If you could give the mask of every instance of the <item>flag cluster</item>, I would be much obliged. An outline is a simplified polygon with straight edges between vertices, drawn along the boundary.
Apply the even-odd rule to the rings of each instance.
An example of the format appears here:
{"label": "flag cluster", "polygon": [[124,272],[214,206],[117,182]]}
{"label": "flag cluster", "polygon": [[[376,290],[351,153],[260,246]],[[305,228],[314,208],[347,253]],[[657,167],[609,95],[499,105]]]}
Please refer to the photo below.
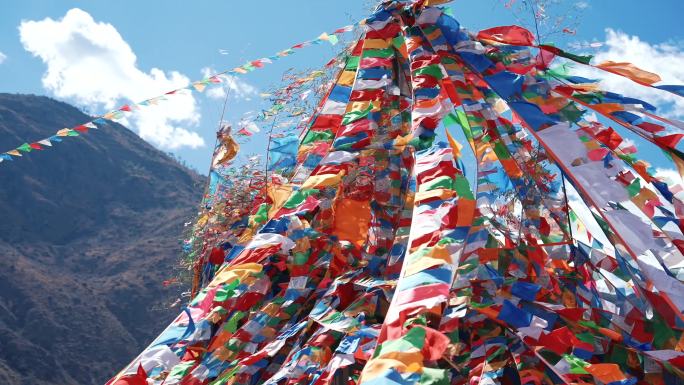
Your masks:
{"label": "flag cluster", "polygon": [[[225,250],[220,267],[212,279],[150,347],[108,383],[115,385],[144,383],[161,385],[288,384],[599,384],[677,384],[684,380],[684,250],[682,186],[658,177],[623,135],[637,135],[667,153],[678,167],[684,162],[678,147],[683,123],[659,116],[649,103],[600,89],[597,83],[551,67],[554,62],[570,60],[589,66],[592,60],[537,43],[531,33],[517,26],[499,27],[471,35],[437,5],[439,1],[385,2],[365,21],[365,32],[349,52],[344,65],[302,135],[290,180],[272,179],[250,213],[240,239]],[[659,78],[628,63],[606,62],[595,67],[668,92],[681,93],[683,87],[655,85]],[[475,158],[475,178],[466,174],[461,145],[451,134],[460,130]],[[447,141],[436,140],[443,129]]]}

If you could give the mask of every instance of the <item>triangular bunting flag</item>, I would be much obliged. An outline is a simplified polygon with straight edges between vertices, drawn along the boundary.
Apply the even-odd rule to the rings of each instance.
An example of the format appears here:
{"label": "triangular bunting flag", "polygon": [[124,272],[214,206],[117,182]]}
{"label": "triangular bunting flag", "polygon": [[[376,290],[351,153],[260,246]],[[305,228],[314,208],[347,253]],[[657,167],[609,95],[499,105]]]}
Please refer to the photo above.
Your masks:
{"label": "triangular bunting flag", "polygon": [[17,150],[24,152],[30,152],[32,151],[32,147],[27,143],[25,143],[18,147],[17,146]]}

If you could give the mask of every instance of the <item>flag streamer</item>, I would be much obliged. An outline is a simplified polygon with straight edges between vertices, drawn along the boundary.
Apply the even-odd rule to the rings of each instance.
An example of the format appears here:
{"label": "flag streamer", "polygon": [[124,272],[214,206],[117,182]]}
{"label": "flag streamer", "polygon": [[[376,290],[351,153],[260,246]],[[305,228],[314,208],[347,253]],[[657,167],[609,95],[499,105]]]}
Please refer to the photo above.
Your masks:
{"label": "flag streamer", "polygon": [[340,28],[331,33],[324,33],[315,39],[296,44],[289,48],[278,52],[274,55],[250,61],[240,66],[217,73],[200,80],[191,82],[188,86],[169,91],[163,94],[137,103],[127,104],[97,117],[86,123],[70,128],[61,129],[51,136],[31,143],[25,143],[14,149],[0,153],[0,163],[13,160],[35,150],[42,150],[62,141],[66,137],[78,136],[89,131],[89,129],[97,129],[99,125],[103,125],[110,121],[116,121],[122,119],[127,114],[150,105],[156,105],[175,94],[187,92],[197,92],[201,93],[209,86],[225,83],[227,76],[243,75],[254,71],[283,58],[294,54],[297,50],[326,41],[333,45],[337,44],[339,40],[338,36],[352,31],[359,25],[363,25],[364,21]]}

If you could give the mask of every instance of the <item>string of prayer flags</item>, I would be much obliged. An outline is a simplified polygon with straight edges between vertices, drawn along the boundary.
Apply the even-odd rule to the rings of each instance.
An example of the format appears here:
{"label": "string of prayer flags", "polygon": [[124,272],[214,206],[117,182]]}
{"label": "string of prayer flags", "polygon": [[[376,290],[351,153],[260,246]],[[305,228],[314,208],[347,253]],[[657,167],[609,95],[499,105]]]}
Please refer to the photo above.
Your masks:
{"label": "string of prayer flags", "polygon": [[21,157],[23,153],[27,153],[36,150],[44,149],[44,146],[50,147],[55,143],[62,142],[56,137],[64,137],[79,136],[79,132],[86,133],[90,129],[95,129],[99,125],[107,124],[107,121],[114,121],[121,120],[127,114],[146,106],[155,105],[173,95],[185,92],[197,92],[201,93],[209,86],[225,83],[228,75],[242,75],[263,67],[294,53],[295,49],[299,49],[326,41],[335,46],[339,41],[339,35],[353,31],[358,25],[363,25],[364,21],[340,28],[331,33],[323,33],[318,38],[297,44],[291,48],[281,51],[274,55],[250,61],[241,66],[219,72],[200,80],[190,82],[188,86],[170,91],[158,96],[136,103],[127,104],[97,117],[90,121],[78,126],[59,130],[53,136],[25,144],[29,147],[22,145],[14,149],[0,153],[0,163],[13,160],[17,157]]}

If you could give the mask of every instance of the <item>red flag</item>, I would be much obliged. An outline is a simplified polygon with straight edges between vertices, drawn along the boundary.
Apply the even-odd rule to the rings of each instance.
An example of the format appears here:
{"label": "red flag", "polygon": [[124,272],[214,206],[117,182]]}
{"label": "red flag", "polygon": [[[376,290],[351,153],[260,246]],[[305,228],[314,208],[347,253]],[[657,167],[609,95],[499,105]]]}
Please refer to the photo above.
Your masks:
{"label": "red flag", "polygon": [[544,236],[548,236],[550,234],[550,230],[551,230],[550,226],[546,219],[544,217],[540,217],[540,224],[539,229],[540,233]]}
{"label": "red flag", "polygon": [[597,140],[611,149],[614,150],[621,144],[623,140],[621,136],[610,127],[601,131],[594,136]]}
{"label": "red flag", "polygon": [[518,26],[512,25],[514,26],[504,26],[487,29],[479,32],[477,36],[477,40],[490,40],[511,45],[528,46],[534,46],[534,35],[526,29]]}
{"label": "red flag", "polygon": [[605,148],[597,148],[599,149],[595,149],[588,152],[588,158],[593,161],[599,161],[603,159],[608,154],[609,150]]}
{"label": "red flag", "polygon": [[238,136],[239,135],[250,136],[252,136],[252,133],[245,128],[244,127],[237,131]]}
{"label": "red flag", "polygon": [[637,126],[647,131],[652,133],[656,133],[664,130],[666,128],[660,125],[648,122],[643,122],[637,125]]}
{"label": "red flag", "polygon": [[224,252],[221,248],[215,247],[213,247],[209,257],[209,263],[213,265],[220,265],[224,262],[225,256]]}
{"label": "red flag", "polygon": [[655,142],[662,147],[670,148],[671,149],[675,148],[678,143],[684,136],[684,134],[670,134],[672,135],[668,135],[654,138]]}
{"label": "red flag", "polygon": [[147,385],[147,375],[144,369],[140,363],[136,374],[132,375],[126,375],[120,378],[111,385]]}
{"label": "red flag", "polygon": [[435,361],[441,359],[447,347],[450,343],[450,339],[445,335],[431,328],[422,326],[415,326],[424,329],[426,333],[425,338],[424,345],[421,351],[426,360]]}

